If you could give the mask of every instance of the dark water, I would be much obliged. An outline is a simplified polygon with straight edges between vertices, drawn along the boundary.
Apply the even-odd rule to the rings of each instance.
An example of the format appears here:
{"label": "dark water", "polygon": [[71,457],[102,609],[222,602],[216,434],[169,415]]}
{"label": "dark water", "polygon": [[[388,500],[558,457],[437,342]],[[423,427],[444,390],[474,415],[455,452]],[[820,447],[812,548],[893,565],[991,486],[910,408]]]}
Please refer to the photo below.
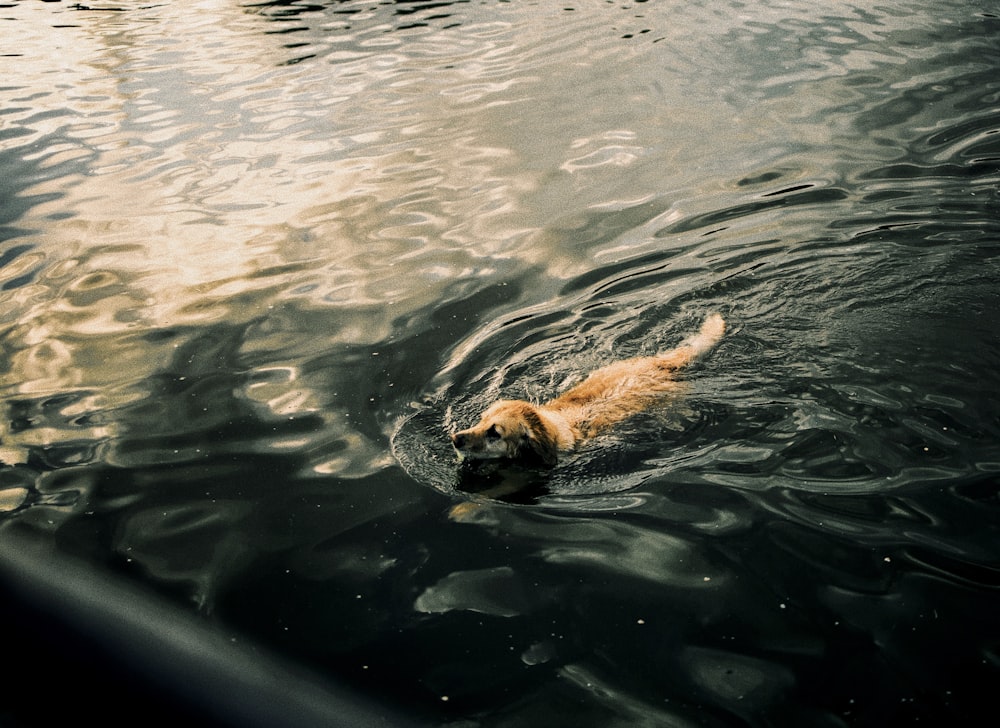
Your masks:
{"label": "dark water", "polygon": [[[994,706],[1000,659],[1000,7],[987,2],[792,3],[576,3],[17,3],[4,7],[0,99],[1,530],[34,534],[219,626],[431,724],[501,726],[956,725]],[[444,435],[498,396],[545,398],[598,365],[674,344],[714,308],[726,315],[731,331],[718,349],[686,374],[683,396],[592,444],[549,473],[519,472],[525,488],[500,500],[468,494],[495,475],[461,478]]]}

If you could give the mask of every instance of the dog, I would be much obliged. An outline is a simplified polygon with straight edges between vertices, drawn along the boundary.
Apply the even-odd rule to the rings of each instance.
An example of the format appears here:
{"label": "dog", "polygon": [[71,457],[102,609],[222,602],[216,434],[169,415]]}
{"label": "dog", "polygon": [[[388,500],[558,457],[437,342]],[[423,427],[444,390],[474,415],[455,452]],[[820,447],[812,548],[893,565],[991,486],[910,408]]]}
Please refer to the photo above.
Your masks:
{"label": "dog", "polygon": [[704,320],[699,332],[685,339],[674,349],[651,356],[623,360],[594,371],[585,380],[545,404],[535,404],[520,400],[500,400],[488,408],[474,427],[451,434],[451,442],[460,460],[472,460],[506,458],[517,461],[538,461],[547,466],[555,466],[561,452],[571,451],[581,442],[654,405],[666,394],[677,389],[675,373],[714,347],[723,337],[727,325],[719,313],[710,313]]}

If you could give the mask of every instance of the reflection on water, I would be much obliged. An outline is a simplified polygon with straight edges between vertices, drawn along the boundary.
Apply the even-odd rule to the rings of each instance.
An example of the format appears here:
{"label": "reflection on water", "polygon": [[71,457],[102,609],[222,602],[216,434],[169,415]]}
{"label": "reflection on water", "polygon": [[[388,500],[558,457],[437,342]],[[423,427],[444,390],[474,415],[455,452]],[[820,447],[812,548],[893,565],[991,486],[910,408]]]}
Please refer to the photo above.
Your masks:
{"label": "reflection on water", "polygon": [[[997,530],[1000,196],[1000,19],[981,8],[914,2],[885,6],[614,3],[205,2],[193,5],[17,4],[4,10],[6,80],[0,88],[1,528],[28,528],[331,676],[400,703],[434,723],[617,725],[883,725],[916,717],[954,722],[980,708],[997,676]],[[603,363],[673,345],[711,308],[724,311],[732,330],[718,350],[685,374],[682,396],[599,440],[550,473],[515,474],[526,486],[497,499],[478,493],[496,473],[461,474],[445,436],[499,396],[545,399]]]}

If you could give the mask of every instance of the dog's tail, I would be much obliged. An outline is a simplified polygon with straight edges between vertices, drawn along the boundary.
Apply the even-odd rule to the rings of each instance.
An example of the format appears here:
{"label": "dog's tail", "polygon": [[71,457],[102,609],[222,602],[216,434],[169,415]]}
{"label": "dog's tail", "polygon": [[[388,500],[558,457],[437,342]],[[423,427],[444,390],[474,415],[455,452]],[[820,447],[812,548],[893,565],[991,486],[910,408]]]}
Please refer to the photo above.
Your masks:
{"label": "dog's tail", "polygon": [[677,348],[662,355],[661,358],[670,360],[670,366],[674,368],[683,367],[710,350],[721,340],[725,332],[725,322],[721,315],[713,312],[707,315],[698,333],[692,335],[683,340]]}

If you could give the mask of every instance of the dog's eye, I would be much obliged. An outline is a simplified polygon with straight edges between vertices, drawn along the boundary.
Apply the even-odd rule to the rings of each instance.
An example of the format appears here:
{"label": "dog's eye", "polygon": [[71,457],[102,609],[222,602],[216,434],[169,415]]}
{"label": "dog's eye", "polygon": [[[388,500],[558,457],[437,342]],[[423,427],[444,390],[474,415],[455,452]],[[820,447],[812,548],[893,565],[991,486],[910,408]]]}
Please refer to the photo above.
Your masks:
{"label": "dog's eye", "polygon": [[493,425],[486,431],[485,436],[490,439],[500,439],[502,436],[498,429],[497,429],[496,425]]}

